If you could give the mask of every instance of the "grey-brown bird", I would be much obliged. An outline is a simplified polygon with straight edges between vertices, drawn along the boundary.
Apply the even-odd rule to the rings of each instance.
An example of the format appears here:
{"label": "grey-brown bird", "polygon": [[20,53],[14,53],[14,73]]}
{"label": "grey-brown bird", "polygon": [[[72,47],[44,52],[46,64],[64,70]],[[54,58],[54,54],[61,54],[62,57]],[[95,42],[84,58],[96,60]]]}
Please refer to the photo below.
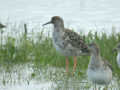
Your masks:
{"label": "grey-brown bird", "polygon": [[110,63],[106,60],[104,60],[100,54],[100,51],[98,46],[96,45],[98,44],[92,43],[88,45],[88,48],[90,52],[91,56],[90,61],[88,67],[87,73],[88,79],[92,81],[95,85],[98,84],[102,85],[106,85],[106,86],[111,82],[112,78],[112,67]]}
{"label": "grey-brown bird", "polygon": [[85,43],[81,36],[79,35],[75,32],[71,30],[64,27],[64,22],[62,18],[58,16],[53,16],[50,21],[44,24],[43,25],[43,26],[49,24],[53,24],[54,28],[53,30],[52,37],[53,43],[57,51],[58,51],[66,57],[66,72],[68,72],[68,66],[69,62],[68,58],[69,56],[73,56],[74,57],[74,61],[73,72],[75,72],[76,67],[77,63],[77,59],[76,56],[85,55],[86,55],[90,52],[89,51],[86,44]]}

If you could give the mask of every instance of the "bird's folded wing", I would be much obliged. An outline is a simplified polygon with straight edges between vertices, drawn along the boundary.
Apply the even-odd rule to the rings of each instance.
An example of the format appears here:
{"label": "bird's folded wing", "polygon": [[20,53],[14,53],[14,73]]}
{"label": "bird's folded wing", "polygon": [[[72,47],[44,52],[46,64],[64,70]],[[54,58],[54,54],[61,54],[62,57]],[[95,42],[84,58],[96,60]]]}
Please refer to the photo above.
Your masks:
{"label": "bird's folded wing", "polygon": [[109,66],[109,67],[113,72],[113,67],[112,66],[108,61],[108,60],[103,59],[105,64],[108,66]]}
{"label": "bird's folded wing", "polygon": [[71,30],[66,29],[64,35],[63,40],[64,38],[65,43],[66,41],[67,43],[72,45],[73,47],[78,48],[82,50],[87,49],[87,46],[84,41],[82,37],[75,32],[74,32]]}

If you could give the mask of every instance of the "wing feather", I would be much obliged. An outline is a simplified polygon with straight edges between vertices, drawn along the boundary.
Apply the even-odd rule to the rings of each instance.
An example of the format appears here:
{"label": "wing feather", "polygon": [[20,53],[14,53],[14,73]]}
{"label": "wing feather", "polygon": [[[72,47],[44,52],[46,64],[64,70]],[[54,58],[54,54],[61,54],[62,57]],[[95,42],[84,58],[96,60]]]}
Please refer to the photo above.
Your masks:
{"label": "wing feather", "polygon": [[87,46],[85,43],[85,42],[81,36],[75,32],[71,30],[67,29],[66,28],[63,39],[69,44],[70,44],[74,47],[82,50],[83,51],[88,51]]}

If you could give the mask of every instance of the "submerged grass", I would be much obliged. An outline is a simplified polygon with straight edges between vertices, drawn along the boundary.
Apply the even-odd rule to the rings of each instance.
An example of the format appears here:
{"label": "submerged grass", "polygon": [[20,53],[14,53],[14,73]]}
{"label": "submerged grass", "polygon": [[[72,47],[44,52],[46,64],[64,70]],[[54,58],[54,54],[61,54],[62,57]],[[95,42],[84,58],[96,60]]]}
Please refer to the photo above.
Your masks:
{"label": "submerged grass", "polygon": [[[21,34],[18,34],[18,35],[14,37],[8,34],[6,38],[5,38],[1,34],[1,41],[2,39],[0,46],[0,65],[3,66],[11,67],[15,65],[16,64],[24,64],[30,62],[32,62],[33,63],[35,67],[39,67],[41,65],[45,66],[48,65],[56,67],[65,67],[65,57],[61,54],[55,50],[54,45],[53,47],[52,41],[50,37],[51,36],[45,37],[42,31],[41,32],[37,34],[37,37],[33,37],[34,33],[29,37],[27,32],[28,30],[26,25],[24,25],[24,30],[26,31]],[[114,32],[108,36],[106,33],[102,32],[101,32],[100,36],[98,32],[92,33],[91,31],[86,35],[82,35],[86,42],[86,43],[95,42],[99,45],[101,53],[101,55],[109,61],[112,65],[114,70],[114,74],[118,76],[119,78],[120,73],[116,63],[116,53],[112,53],[112,50],[115,46],[120,40],[120,33],[114,33]],[[77,68],[78,74],[81,70],[85,71],[87,68],[89,61],[89,56],[82,56],[78,57],[78,64]],[[71,69],[73,65],[73,61],[71,56],[70,58],[70,65]],[[3,40],[2,40],[3,38],[5,39]],[[12,30],[11,32],[13,32]],[[19,33],[18,31],[17,33]]]}
{"label": "submerged grass", "polygon": [[[24,74],[26,74],[24,66],[28,65],[27,68],[30,68],[28,69],[32,68],[32,70],[30,73],[30,77],[29,77],[26,79],[25,80],[28,84],[34,79],[39,81],[40,83],[43,79],[45,80],[52,81],[58,86],[56,87],[55,88],[53,84],[54,90],[64,90],[88,90],[92,86],[86,79],[85,73],[88,66],[90,56],[81,56],[77,57],[78,59],[77,69],[76,72],[75,77],[71,76],[71,73],[67,76],[65,72],[64,74],[65,62],[65,57],[61,54],[55,50],[54,45],[53,47],[51,36],[50,38],[49,33],[47,37],[46,37],[42,29],[41,30],[39,33],[35,33],[33,32],[29,35],[28,31],[29,31],[26,24],[22,25],[24,26],[22,30],[21,28],[23,27],[16,28],[15,26],[11,27],[10,32],[5,34],[7,35],[5,36],[4,37],[5,32],[1,33],[0,42],[0,72],[3,72],[3,68],[10,74],[4,74],[12,76],[11,75],[12,71],[15,76],[16,76],[16,68],[18,73],[19,72],[22,71],[20,67],[19,69],[19,65],[21,66],[23,70],[22,74],[18,75],[18,78],[24,76]],[[118,53],[113,53],[112,50],[120,40],[120,33],[116,33],[114,32],[108,36],[107,34],[103,32],[99,33],[98,32],[92,33],[91,31],[86,35],[80,33],[87,44],[93,42],[97,43],[99,45],[101,53],[101,55],[111,63],[113,68],[113,73],[116,78],[118,81],[119,84],[120,82],[120,72],[116,62],[116,54]],[[70,58],[69,64],[70,63],[69,68],[70,66],[70,72],[71,70],[72,72],[73,63],[73,59],[72,57],[68,57]],[[7,80],[3,80],[5,79],[3,78],[2,84],[5,84]],[[16,34],[12,35],[11,35],[11,32]],[[31,66],[29,67],[28,63]],[[33,31],[37,31],[35,30],[33,29]],[[6,79],[7,79],[6,75],[5,78]],[[8,76],[8,80],[9,82],[9,78]],[[11,79],[12,81],[12,77],[10,77]],[[11,80],[10,83],[12,83]]]}

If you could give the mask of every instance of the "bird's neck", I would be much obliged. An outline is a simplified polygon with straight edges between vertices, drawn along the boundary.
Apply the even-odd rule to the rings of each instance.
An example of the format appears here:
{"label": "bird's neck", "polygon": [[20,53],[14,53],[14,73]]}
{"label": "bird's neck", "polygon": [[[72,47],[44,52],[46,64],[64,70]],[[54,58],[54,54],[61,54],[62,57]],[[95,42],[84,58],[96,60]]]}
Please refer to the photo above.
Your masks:
{"label": "bird's neck", "polygon": [[56,41],[57,41],[61,40],[63,35],[64,35],[64,31],[65,31],[64,25],[59,24],[55,24],[54,27],[53,36],[55,40]]}
{"label": "bird's neck", "polygon": [[65,30],[64,25],[63,23],[58,23],[54,24],[54,31],[57,32],[63,32]]}
{"label": "bird's neck", "polygon": [[88,63],[92,66],[94,66],[99,67],[101,63],[101,57],[99,53],[97,54],[91,54],[91,56],[90,63]]}
{"label": "bird's neck", "polygon": [[91,58],[92,60],[96,60],[100,58],[101,57],[100,54],[91,54]]}

